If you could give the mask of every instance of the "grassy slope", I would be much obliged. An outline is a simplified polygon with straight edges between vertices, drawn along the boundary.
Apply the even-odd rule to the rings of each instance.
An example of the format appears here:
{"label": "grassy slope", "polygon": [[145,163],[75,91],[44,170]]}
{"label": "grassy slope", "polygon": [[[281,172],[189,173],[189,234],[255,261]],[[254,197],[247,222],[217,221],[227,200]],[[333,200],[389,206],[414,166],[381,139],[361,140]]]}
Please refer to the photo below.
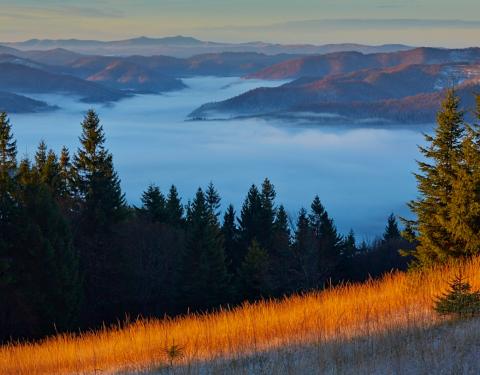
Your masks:
{"label": "grassy slope", "polygon": [[[478,321],[470,322],[477,330],[441,321],[432,310],[432,300],[445,289],[448,281],[461,269],[474,288],[480,288],[480,257],[462,265],[452,265],[423,273],[397,274],[388,275],[379,281],[371,281],[364,284],[343,286],[318,293],[292,297],[278,302],[264,302],[204,316],[193,315],[171,320],[140,321],[125,328],[88,333],[76,338],[65,336],[55,337],[35,345],[13,345],[0,348],[0,374],[28,374],[122,372],[142,370],[159,371],[169,363],[164,350],[174,344],[182,346],[182,356],[174,361],[178,373],[195,373],[228,372],[249,373],[249,366],[288,366],[292,367],[262,371],[253,369],[253,373],[302,373],[311,369],[315,372],[323,367],[327,373],[348,373],[348,367],[365,368],[365,373],[372,373],[367,369],[373,363],[388,369],[402,366],[415,372],[415,363],[426,364],[429,358],[439,366],[449,358],[443,353],[448,352],[447,343],[456,347],[457,363],[464,356],[468,365],[468,343],[478,342]],[[339,366],[347,366],[344,370],[332,371]],[[467,369],[459,373],[470,373]]]}

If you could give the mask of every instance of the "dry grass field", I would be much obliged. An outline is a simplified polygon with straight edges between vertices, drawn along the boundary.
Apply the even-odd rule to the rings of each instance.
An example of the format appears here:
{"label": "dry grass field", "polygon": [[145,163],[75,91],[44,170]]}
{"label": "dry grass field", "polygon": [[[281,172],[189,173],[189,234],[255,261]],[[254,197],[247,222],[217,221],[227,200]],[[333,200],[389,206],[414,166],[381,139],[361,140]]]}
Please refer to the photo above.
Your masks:
{"label": "dry grass field", "polygon": [[480,257],[465,263],[446,266],[423,272],[387,274],[383,279],[360,284],[335,287],[322,292],[290,297],[280,301],[267,301],[206,315],[191,315],[174,319],[138,321],[125,328],[112,328],[76,336],[62,335],[33,344],[8,345],[0,348],[0,374],[62,374],[135,373],[222,374],[227,373],[250,374],[298,373],[329,374],[409,374],[476,374],[480,373],[479,364],[475,359],[480,353],[480,322],[476,320],[460,322],[447,321],[438,317],[432,309],[433,299],[444,291],[455,274],[461,272],[474,289],[480,289]]}

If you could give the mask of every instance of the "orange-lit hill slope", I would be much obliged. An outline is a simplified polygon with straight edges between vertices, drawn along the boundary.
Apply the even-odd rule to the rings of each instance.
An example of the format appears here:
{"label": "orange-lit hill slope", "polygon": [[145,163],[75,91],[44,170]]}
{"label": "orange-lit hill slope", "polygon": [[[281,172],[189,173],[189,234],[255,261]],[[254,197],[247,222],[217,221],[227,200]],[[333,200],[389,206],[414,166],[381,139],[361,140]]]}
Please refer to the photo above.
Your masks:
{"label": "orange-lit hill slope", "polygon": [[[201,361],[239,361],[244,357],[289,347],[308,346],[313,347],[331,342],[363,340],[379,335],[418,329],[426,331],[441,321],[432,309],[433,299],[446,289],[448,281],[456,274],[461,271],[474,288],[480,288],[480,257],[463,264],[454,264],[423,272],[387,274],[383,279],[362,284],[341,286],[320,292],[287,298],[281,301],[267,301],[206,315],[191,315],[174,319],[139,321],[121,329],[111,328],[74,337],[66,335],[50,338],[37,344],[9,345],[0,348],[0,374],[58,374],[79,373],[83,374],[158,369],[171,365],[178,366],[191,364],[196,367]],[[169,361],[166,351],[175,344],[180,354]]]}

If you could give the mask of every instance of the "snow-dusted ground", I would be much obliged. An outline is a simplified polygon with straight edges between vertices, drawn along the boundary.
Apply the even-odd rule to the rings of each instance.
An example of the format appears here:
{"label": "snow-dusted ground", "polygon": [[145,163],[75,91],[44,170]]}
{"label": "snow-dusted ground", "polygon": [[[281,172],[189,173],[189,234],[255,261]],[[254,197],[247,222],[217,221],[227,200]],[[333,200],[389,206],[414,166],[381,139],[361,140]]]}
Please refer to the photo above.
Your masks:
{"label": "snow-dusted ground", "polygon": [[459,322],[448,322],[436,327],[395,332],[380,336],[361,337],[347,342],[332,342],[302,347],[290,347],[271,352],[261,353],[248,357],[225,361],[220,359],[214,362],[193,364],[187,367],[161,369],[144,374],[152,375],[177,374],[181,375],[234,374],[254,375],[259,374],[338,374],[372,375],[403,374],[414,375],[421,374],[436,375],[467,374],[476,375],[480,374],[480,319]]}

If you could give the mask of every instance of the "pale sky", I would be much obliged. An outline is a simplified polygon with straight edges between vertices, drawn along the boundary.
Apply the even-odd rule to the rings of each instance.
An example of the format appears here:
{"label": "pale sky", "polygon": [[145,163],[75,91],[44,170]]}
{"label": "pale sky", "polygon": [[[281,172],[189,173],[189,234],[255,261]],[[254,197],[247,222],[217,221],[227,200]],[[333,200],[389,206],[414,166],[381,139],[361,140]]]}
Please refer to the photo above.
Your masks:
{"label": "pale sky", "polygon": [[328,43],[353,42],[373,44],[392,43],[403,43],[415,45],[460,46],[480,45],[480,0],[272,0],[39,0],[0,0],[0,41],[18,41],[34,38],[64,39],[69,38],[111,40],[122,39],[140,36],[160,37],[180,34],[197,37],[204,40],[240,42],[258,40],[270,42],[323,44]]}

